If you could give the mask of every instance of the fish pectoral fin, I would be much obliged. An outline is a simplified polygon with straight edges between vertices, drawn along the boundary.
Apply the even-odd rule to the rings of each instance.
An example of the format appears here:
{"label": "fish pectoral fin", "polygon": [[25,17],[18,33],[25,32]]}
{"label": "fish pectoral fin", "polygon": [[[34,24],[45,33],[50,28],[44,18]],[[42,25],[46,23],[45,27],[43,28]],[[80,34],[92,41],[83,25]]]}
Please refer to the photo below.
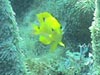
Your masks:
{"label": "fish pectoral fin", "polygon": [[59,45],[65,47],[65,44],[63,42],[59,42]]}
{"label": "fish pectoral fin", "polygon": [[44,36],[40,36],[39,41],[44,44],[47,45],[51,43],[51,40]]}

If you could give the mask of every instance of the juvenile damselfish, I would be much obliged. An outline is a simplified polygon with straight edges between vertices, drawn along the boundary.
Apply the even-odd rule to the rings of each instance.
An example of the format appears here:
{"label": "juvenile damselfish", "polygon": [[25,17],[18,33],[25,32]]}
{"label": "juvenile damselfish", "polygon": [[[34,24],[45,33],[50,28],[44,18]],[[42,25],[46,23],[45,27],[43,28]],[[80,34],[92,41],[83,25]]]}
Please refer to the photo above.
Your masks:
{"label": "juvenile damselfish", "polygon": [[37,14],[38,22],[39,20],[39,25],[35,25],[33,26],[34,30],[34,34],[37,35],[39,35],[39,41],[44,44],[47,45],[51,45],[50,51],[52,52],[56,50],[57,46],[60,45],[64,47],[65,46],[62,42],[62,38],[63,32],[61,28],[61,25],[50,13],[46,12],[42,12],[44,13]]}

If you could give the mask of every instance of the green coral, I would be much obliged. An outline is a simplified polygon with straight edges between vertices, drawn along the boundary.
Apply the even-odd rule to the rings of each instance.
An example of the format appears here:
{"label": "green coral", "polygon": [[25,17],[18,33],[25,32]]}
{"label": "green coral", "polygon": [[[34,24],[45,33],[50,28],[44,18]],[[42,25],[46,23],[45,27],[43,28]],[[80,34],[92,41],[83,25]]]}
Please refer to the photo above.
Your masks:
{"label": "green coral", "polygon": [[99,39],[100,35],[100,1],[99,0],[95,0],[95,9],[94,16],[94,20],[91,27],[90,27],[92,42],[91,40],[92,44],[92,45],[94,56],[95,61],[94,62],[94,67],[96,75],[100,75],[100,69],[99,71],[100,67],[100,39],[99,41],[100,37]]}
{"label": "green coral", "polygon": [[18,47],[19,39],[20,39],[17,27],[17,24],[15,18],[15,13],[13,11],[9,1],[7,0],[0,0],[0,75],[26,75],[26,73],[22,58],[21,58],[22,56],[19,50],[19,45]]}
{"label": "green coral", "polygon": [[[81,44],[86,43],[90,43],[91,39],[90,37],[90,33],[88,28],[90,28],[88,27],[92,25],[91,24],[93,17],[94,7],[95,9],[94,4],[94,0],[79,0],[81,1],[72,2],[70,5],[70,3],[65,6],[66,9],[67,7],[67,11],[65,11],[62,13],[66,15],[63,15],[67,17],[64,17],[64,21],[67,22],[64,24],[66,24],[65,28],[64,32],[65,31],[64,35],[64,39],[63,39],[66,44],[69,44],[67,45],[72,47],[69,47],[73,50],[77,50],[77,46],[80,42]],[[70,44],[67,43],[71,42],[70,43]],[[85,38],[84,36],[85,34]]]}

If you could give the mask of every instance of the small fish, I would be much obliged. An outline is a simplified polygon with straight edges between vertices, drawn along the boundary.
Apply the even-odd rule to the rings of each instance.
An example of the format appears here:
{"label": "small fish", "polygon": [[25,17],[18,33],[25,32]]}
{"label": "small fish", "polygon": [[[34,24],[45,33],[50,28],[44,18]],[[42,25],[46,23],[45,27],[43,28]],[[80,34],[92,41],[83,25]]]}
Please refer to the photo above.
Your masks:
{"label": "small fish", "polygon": [[37,17],[40,25],[38,26],[39,25],[34,25],[34,33],[35,35],[39,35],[39,41],[44,44],[47,45],[51,44],[49,45],[51,45],[50,51],[52,52],[56,50],[54,49],[56,49],[58,45],[65,47],[65,46],[62,41],[62,37],[63,31],[62,31],[60,23],[49,13],[47,12],[42,12],[44,13],[37,14]]}

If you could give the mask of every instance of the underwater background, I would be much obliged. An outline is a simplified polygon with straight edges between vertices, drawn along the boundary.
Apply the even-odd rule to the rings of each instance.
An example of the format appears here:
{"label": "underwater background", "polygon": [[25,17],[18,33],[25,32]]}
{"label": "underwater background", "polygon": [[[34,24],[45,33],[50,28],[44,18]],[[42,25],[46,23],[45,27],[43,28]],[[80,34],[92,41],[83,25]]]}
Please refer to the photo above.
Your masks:
{"label": "underwater background", "polygon": [[100,0],[0,0],[0,75],[100,75]]}

